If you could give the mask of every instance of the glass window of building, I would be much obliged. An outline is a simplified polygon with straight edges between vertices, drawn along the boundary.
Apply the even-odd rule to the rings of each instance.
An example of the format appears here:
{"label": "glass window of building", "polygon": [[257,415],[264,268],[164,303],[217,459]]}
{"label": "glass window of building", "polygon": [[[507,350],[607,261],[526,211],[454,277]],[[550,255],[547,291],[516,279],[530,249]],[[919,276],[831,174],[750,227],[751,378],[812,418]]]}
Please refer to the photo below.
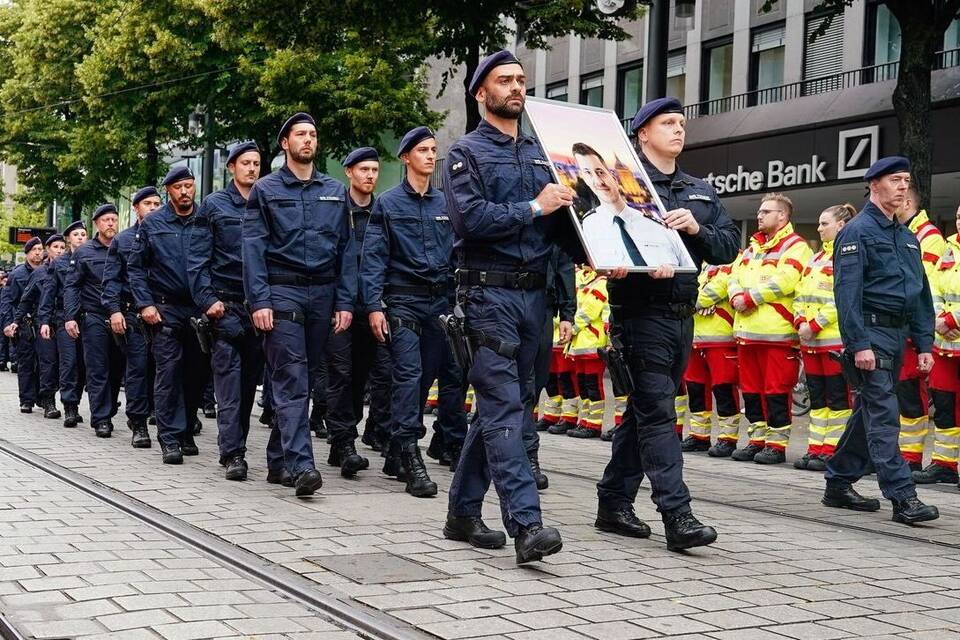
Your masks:
{"label": "glass window of building", "polygon": [[686,82],[685,65],[685,51],[678,52],[669,54],[667,60],[667,79],[666,92],[668,96],[676,97],[681,103],[685,103],[685,86]]}
{"label": "glass window of building", "polygon": [[843,70],[843,51],[844,25],[843,14],[834,16],[823,35],[813,37],[821,28],[825,19],[823,15],[807,17],[804,42],[803,95],[812,95],[841,88],[841,79],[839,75]]}
{"label": "glass window of building", "polygon": [[633,116],[641,105],[643,85],[643,66],[641,64],[621,69],[618,74],[618,97],[617,108],[620,118],[628,118]]}
{"label": "glass window of building", "polygon": [[954,19],[949,26],[944,35],[943,50],[948,51],[955,49],[960,48],[960,19]]}
{"label": "glass window of building", "polygon": [[[730,96],[732,84],[733,50],[733,44],[729,40],[719,44],[705,46],[704,51],[704,73],[702,93],[707,101],[713,101]],[[729,106],[723,101],[710,106],[709,113],[716,113],[728,110]]]}
{"label": "glass window of building", "polygon": [[751,90],[757,92],[755,99],[751,99],[752,104],[761,104],[779,101],[782,97],[776,89],[783,85],[785,44],[785,28],[783,24],[775,27],[754,32],[752,38],[750,68],[751,78]]}
{"label": "glass window of building", "polygon": [[598,74],[581,79],[580,90],[580,98],[579,103],[585,105],[596,107],[603,107],[603,76]]}
{"label": "glass window of building", "polygon": [[563,82],[546,87],[546,98],[548,99],[566,102],[568,98],[567,82]]}

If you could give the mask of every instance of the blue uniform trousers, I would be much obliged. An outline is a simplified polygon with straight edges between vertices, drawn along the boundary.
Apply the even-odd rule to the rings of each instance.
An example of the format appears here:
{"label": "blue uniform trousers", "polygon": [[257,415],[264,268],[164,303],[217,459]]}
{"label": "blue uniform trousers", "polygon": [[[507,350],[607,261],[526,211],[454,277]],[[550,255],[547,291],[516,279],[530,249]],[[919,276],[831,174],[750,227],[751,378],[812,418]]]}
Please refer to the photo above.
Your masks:
{"label": "blue uniform trousers", "polygon": [[648,477],[651,485],[651,498],[660,513],[680,512],[689,509],[690,494],[682,478],[683,460],[675,429],[676,416],[674,398],[686,367],[692,343],[693,320],[689,318],[646,316],[626,319],[622,324],[624,344],[635,387],[630,396],[622,424],[614,432],[611,458],[597,487],[600,505],[613,509],[634,504],[644,474]]}
{"label": "blue uniform trousers", "polygon": [[10,342],[9,338],[5,335],[0,332],[0,362],[6,363],[11,361],[10,352]]}
{"label": "blue uniform trousers", "polygon": [[246,451],[246,441],[250,426],[250,418],[255,399],[257,385],[263,374],[263,358],[260,338],[254,331],[250,318],[242,305],[229,304],[224,316],[216,322],[216,338],[212,347],[211,362],[215,392],[218,403],[218,442],[221,462],[225,462],[231,457],[237,455],[243,456]]}
{"label": "blue uniform trousers", "polygon": [[59,387],[59,366],[56,336],[52,335],[50,339],[38,338],[36,344],[38,358],[39,378],[39,386],[38,397],[53,400]]}
{"label": "blue uniform trousers", "polygon": [[545,299],[545,290],[520,290],[495,287],[472,287],[467,290],[465,311],[470,332],[482,331],[493,338],[519,346],[516,358],[506,357],[485,346],[477,348],[469,378],[477,395],[477,417],[469,427],[449,495],[449,513],[455,516],[480,516],[484,496],[492,479],[498,493],[505,528],[511,537],[516,537],[522,528],[542,521],[538,493],[522,440],[525,407],[524,398],[538,345]]}
{"label": "blue uniform trousers", "polygon": [[154,368],[149,344],[144,336],[136,326],[137,319],[134,313],[125,311],[124,315],[127,327],[124,351],[126,362],[124,381],[125,403],[125,410],[127,417],[133,420],[145,420],[153,411],[153,402]]}
{"label": "blue uniform trousers", "polygon": [[441,362],[438,374],[438,405],[437,418],[434,424],[434,429],[440,432],[443,444],[448,451],[455,448],[461,448],[465,439],[467,431],[467,421],[464,406],[468,385],[466,375],[457,364],[448,341],[443,338],[441,346]]}
{"label": "blue uniform trousers", "polygon": [[[401,446],[415,442],[423,435],[422,412],[431,382],[436,379],[440,363],[441,347],[445,339],[437,317],[446,312],[449,306],[446,296],[388,295],[386,301],[387,315],[391,322],[391,338],[389,344],[393,373],[390,408],[391,414],[391,438]],[[408,326],[393,326],[398,318],[405,323],[411,323],[419,328],[419,334]]]}
{"label": "blue uniform trousers", "polygon": [[900,412],[895,388],[898,380],[906,337],[906,329],[873,327],[867,327],[872,348],[877,358],[890,359],[893,363],[892,370],[861,371],[863,381],[854,409],[834,454],[827,463],[825,475],[828,485],[854,484],[868,472],[871,462],[875,468],[879,486],[884,497],[891,500],[900,500],[917,495],[908,465],[900,453],[898,443],[900,427],[899,418]]}
{"label": "blue uniform trousers", "polygon": [[551,361],[552,357],[555,309],[547,307],[544,314],[544,318],[539,338],[538,349],[530,382],[532,386],[529,396],[529,401],[526,407],[529,423],[525,422],[524,437],[525,448],[529,454],[536,454],[539,448],[539,435],[533,422],[533,415],[538,405],[541,394],[548,381]]}
{"label": "blue uniform trousers", "polygon": [[20,405],[34,405],[38,398],[38,363],[36,347],[36,339],[32,334],[30,327],[23,325],[18,328],[16,341],[11,345],[15,347],[16,352],[17,374]]}
{"label": "blue uniform trousers", "polygon": [[152,350],[156,364],[154,398],[159,443],[165,446],[181,445],[185,440],[201,403],[203,391],[209,379],[209,358],[202,352],[189,319],[198,313],[192,306],[170,305],[157,305],[162,319],[161,325],[152,327]]}
{"label": "blue uniform trousers", "polygon": [[83,315],[81,333],[87,378],[87,391],[90,408],[92,427],[109,421],[116,415],[118,398],[123,374],[124,364],[121,351],[114,341],[112,332],[107,317],[89,313]]}
{"label": "blue uniform trousers", "polygon": [[374,433],[385,435],[389,429],[391,376],[391,364],[389,348],[379,343],[372,334],[366,317],[357,316],[348,331],[330,336],[327,350],[329,355],[327,385],[327,421],[331,443],[357,438],[356,427],[363,415],[363,403],[365,391],[369,381],[370,399],[370,410],[367,420]]}
{"label": "blue uniform trousers", "polygon": [[61,400],[64,405],[77,406],[80,402],[85,381],[85,369],[83,361],[82,341],[70,337],[63,326],[63,316],[57,313],[54,317],[55,334],[59,361],[59,373],[60,395]]}
{"label": "blue uniform trousers", "polygon": [[331,321],[336,292],[336,283],[309,286],[271,285],[271,304],[274,312],[295,313],[298,320],[274,318],[273,330],[265,334],[264,349],[267,364],[271,372],[272,399],[283,448],[286,469],[294,477],[305,471],[315,467],[308,416],[308,407],[311,390],[311,373],[324,358],[326,342],[331,330]]}

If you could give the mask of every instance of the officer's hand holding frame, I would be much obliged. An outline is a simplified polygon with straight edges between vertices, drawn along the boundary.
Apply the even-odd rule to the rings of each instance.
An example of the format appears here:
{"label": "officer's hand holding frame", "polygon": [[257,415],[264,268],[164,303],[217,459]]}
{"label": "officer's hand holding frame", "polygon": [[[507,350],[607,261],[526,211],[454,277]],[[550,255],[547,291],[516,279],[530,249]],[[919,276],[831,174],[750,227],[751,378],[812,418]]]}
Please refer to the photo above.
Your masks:
{"label": "officer's hand holding frame", "polygon": [[536,199],[542,210],[542,215],[550,215],[562,207],[571,206],[573,203],[574,191],[567,186],[554,183],[550,183],[545,186]]}
{"label": "officer's hand holding frame", "polygon": [[700,231],[700,226],[693,213],[688,209],[682,208],[668,211],[664,217],[664,221],[670,229],[673,229],[679,232],[682,231],[690,235],[696,235]]}

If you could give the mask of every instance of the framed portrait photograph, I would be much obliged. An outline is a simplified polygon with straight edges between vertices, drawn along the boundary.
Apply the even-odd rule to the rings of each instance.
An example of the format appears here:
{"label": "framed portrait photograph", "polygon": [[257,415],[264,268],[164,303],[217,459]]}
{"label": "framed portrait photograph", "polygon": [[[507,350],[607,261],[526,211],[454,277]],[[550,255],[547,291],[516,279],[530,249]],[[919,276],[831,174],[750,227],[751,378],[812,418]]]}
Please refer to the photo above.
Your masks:
{"label": "framed portrait photograph", "polygon": [[662,264],[672,265],[680,272],[697,272],[696,266],[677,232],[664,224],[665,209],[650,181],[617,115],[610,110],[535,98],[527,98],[525,113],[549,160],[556,181],[575,190],[577,196],[569,212],[591,264],[597,270],[625,267],[630,271],[652,271]]}

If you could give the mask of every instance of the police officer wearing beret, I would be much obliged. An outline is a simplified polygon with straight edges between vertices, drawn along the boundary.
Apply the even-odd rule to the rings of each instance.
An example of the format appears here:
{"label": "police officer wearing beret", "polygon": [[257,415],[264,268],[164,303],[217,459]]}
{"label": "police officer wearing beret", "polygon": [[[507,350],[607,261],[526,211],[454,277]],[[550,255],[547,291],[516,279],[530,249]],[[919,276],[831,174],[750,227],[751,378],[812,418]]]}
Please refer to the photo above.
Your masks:
{"label": "police officer wearing beret", "polygon": [[117,404],[123,373],[123,356],[112,336],[108,313],[101,300],[103,277],[109,247],[118,232],[119,218],[115,205],[106,203],[99,206],[92,215],[92,221],[98,232],[72,254],[72,269],[68,275],[64,295],[64,327],[69,336],[82,341],[85,363],[87,392],[91,415],[91,425],[99,438],[111,437],[113,429],[112,419],[117,412]]}
{"label": "police officer wearing beret", "polygon": [[[363,415],[364,394],[369,379],[370,399],[370,410],[364,431],[363,442],[380,450],[380,441],[388,437],[390,392],[390,357],[388,348],[377,341],[366,321],[352,322],[349,330],[331,336],[327,346],[327,410],[326,419],[331,446],[328,464],[341,467],[341,474],[348,477],[369,466],[369,461],[356,453],[357,426]],[[362,246],[375,200],[373,193],[379,177],[379,153],[373,147],[361,147],[351,151],[342,162],[349,183],[348,196],[353,234],[358,249]]]}
{"label": "police officer wearing beret", "polygon": [[153,411],[154,364],[144,326],[138,315],[138,310],[130,289],[127,267],[143,218],[161,207],[161,196],[154,186],[146,186],[135,192],[130,201],[137,218],[136,222],[116,236],[108,249],[101,300],[109,316],[111,329],[117,335],[124,336],[121,347],[125,360],[124,389],[128,427],[131,431],[131,446],[135,448],[151,448],[151,441],[147,425],[149,417]]}
{"label": "police officer wearing beret", "polygon": [[230,150],[226,164],[233,177],[224,190],[210,194],[200,206],[191,236],[188,258],[188,274],[193,297],[198,306],[216,324],[211,354],[211,366],[215,391],[219,406],[217,416],[220,463],[224,466],[226,480],[246,480],[248,467],[245,458],[247,438],[257,385],[263,374],[263,358],[260,338],[255,332],[245,305],[242,280],[241,229],[250,190],[260,175],[261,155],[255,142],[238,143]]}
{"label": "police officer wearing beret", "polygon": [[[614,432],[611,458],[598,485],[598,513],[595,526],[601,530],[633,537],[649,537],[651,528],[636,516],[633,505],[644,475],[651,481],[651,497],[664,523],[668,550],[678,550],[713,543],[717,534],[712,527],[702,525],[690,511],[690,495],[682,477],[682,452],[676,435],[674,399],[692,347],[693,311],[698,289],[697,273],[676,273],[670,265],[660,265],[653,272],[627,274],[625,269],[614,270],[608,287],[611,310],[611,336],[620,335],[634,383],[622,424]],[[703,263],[727,264],[738,254],[740,234],[713,189],[702,180],[684,173],[676,163],[685,142],[685,119],[680,101],[669,97],[651,101],[638,110],[631,127],[644,168],[666,209],[665,223],[677,232],[699,270]]]}
{"label": "police officer wearing beret", "polygon": [[[43,264],[33,271],[22,296],[17,312],[17,317],[33,316],[35,326],[39,327],[39,339],[36,343],[38,362],[38,402],[44,410],[44,418],[56,419],[62,416],[55,403],[55,394],[59,386],[59,367],[57,346],[48,325],[44,331],[44,326],[48,321],[48,316],[40,314],[40,305],[44,289],[52,277],[51,263],[65,252],[64,237],[59,234],[53,234],[45,240],[44,245],[46,253]],[[48,312],[47,306],[43,308],[44,314]]]}
{"label": "police officer wearing beret", "polygon": [[163,463],[168,464],[182,464],[183,456],[198,455],[193,426],[209,376],[209,359],[202,351],[189,319],[200,314],[192,298],[187,272],[190,236],[196,223],[195,182],[193,173],[185,166],[171,168],[162,182],[167,194],[167,203],[141,221],[127,265],[127,272],[131,293],[142,318],[152,336],[152,350],[156,364],[154,396],[156,418]]}
{"label": "police officer wearing beret", "polygon": [[[458,295],[465,305],[466,325],[476,349],[469,378],[477,393],[478,415],[467,434],[449,494],[448,518],[444,536],[477,546],[495,548],[505,543],[503,533],[489,530],[481,519],[481,505],[491,479],[498,490],[505,527],[515,542],[517,563],[535,561],[560,550],[563,542],[557,529],[543,526],[537,488],[521,435],[525,421],[533,422],[525,407],[533,392],[531,375],[543,325],[547,265],[555,238],[577,238],[564,208],[573,203],[573,190],[553,182],[549,163],[537,140],[519,129],[519,119],[525,106],[526,80],[522,66],[510,52],[501,50],[482,60],[470,82],[469,92],[485,106],[485,116],[475,131],[466,134],[451,147],[445,163],[445,194],[456,237]],[[563,208],[561,215],[550,215]]]}
{"label": "police officer wearing beret", "polygon": [[18,387],[21,413],[30,413],[38,398],[38,378],[35,328],[33,318],[24,316],[17,317],[17,310],[27,284],[34,270],[40,267],[43,261],[43,243],[39,237],[33,237],[24,244],[25,262],[13,269],[4,288],[0,300],[0,323],[6,336],[15,341],[17,361]]}
{"label": "police officer wearing beret", "polygon": [[360,273],[361,298],[374,336],[381,342],[389,342],[393,367],[393,381],[391,403],[391,437],[383,472],[406,482],[406,491],[415,497],[431,497],[437,494],[437,485],[429,477],[417,443],[421,430],[421,414],[430,382],[436,379],[444,337],[437,318],[448,309],[448,281],[453,243],[453,235],[443,193],[429,185],[436,161],[437,147],[435,133],[422,125],[407,132],[401,140],[397,154],[405,166],[406,174],[401,184],[384,192],[373,207],[364,243]]}
{"label": "police officer wearing beret", "polygon": [[315,466],[308,420],[309,372],[322,357],[332,322],[335,333],[347,330],[351,324],[357,288],[357,251],[351,229],[346,187],[316,170],[317,130],[312,116],[298,112],[283,124],[277,139],[287,158],[281,168],[256,182],[251,191],[242,230],[244,290],[255,328],[264,333],[264,350],[271,377],[272,395],[283,448],[285,467],[294,482],[296,496],[312,495],[323,483]]}
{"label": "police officer wearing beret", "polygon": [[38,309],[38,319],[41,337],[52,336],[57,346],[60,394],[64,409],[64,427],[71,428],[83,421],[79,414],[78,408],[85,382],[85,369],[82,352],[82,343],[68,334],[64,326],[64,296],[67,278],[72,270],[72,254],[87,241],[87,233],[83,221],[75,221],[64,229],[63,236],[66,243],[66,251],[51,263],[48,277],[43,288]]}
{"label": "police officer wearing beret", "polygon": [[840,231],[835,242],[834,269],[834,294],[845,353],[852,357],[860,379],[859,400],[825,472],[826,488],[822,501],[825,506],[864,511],[879,511],[879,500],[862,497],[851,486],[868,473],[872,462],[883,497],[893,502],[892,520],[910,525],[939,518],[938,509],[919,501],[908,465],[898,450],[899,408],[895,390],[907,336],[917,349],[920,374],[927,375],[933,367],[932,347],[935,318],[930,288],[923,268],[919,243],[915,235],[895,217],[898,209],[904,204],[911,181],[909,159],[894,156],[880,159],[869,168],[864,177],[869,186],[869,199],[858,214]]}

